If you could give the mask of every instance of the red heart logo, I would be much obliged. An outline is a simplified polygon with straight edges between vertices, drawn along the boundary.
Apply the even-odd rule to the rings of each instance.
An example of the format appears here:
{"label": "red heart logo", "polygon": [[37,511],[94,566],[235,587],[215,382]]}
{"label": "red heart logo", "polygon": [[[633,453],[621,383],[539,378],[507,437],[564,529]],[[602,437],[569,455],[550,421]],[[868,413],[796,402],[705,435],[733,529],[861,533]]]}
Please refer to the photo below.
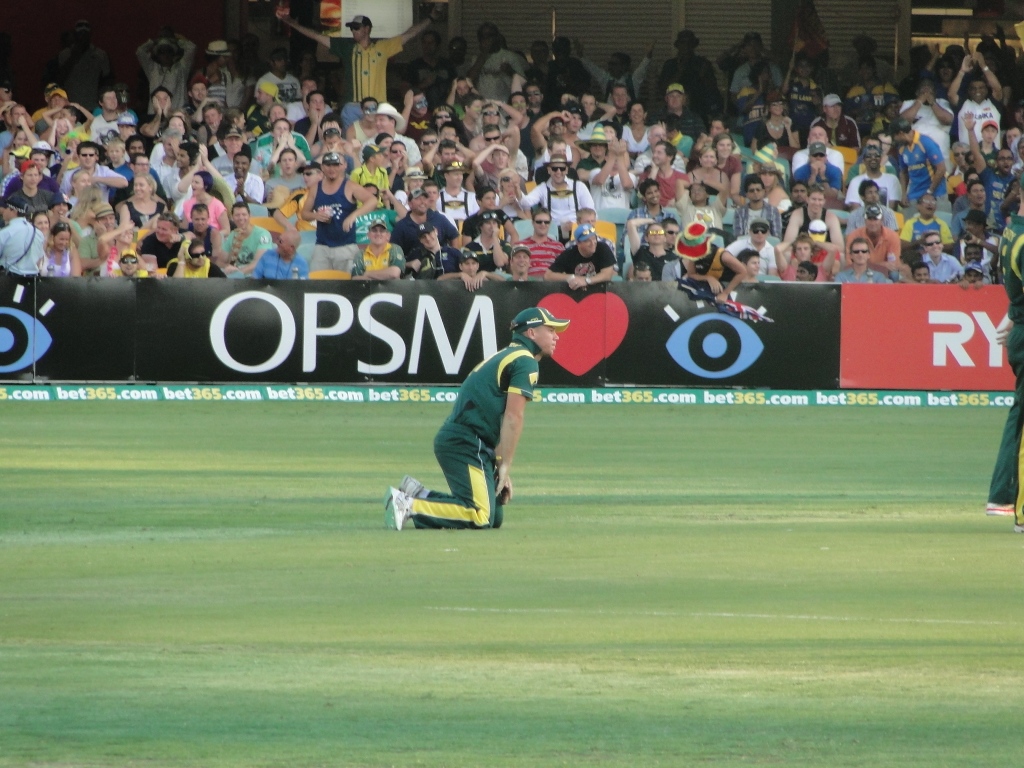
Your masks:
{"label": "red heart logo", "polygon": [[629,323],[629,314],[626,305],[620,297],[611,293],[588,295],[578,303],[572,296],[565,294],[551,294],[540,300],[539,305],[561,319],[569,319],[571,323],[564,333],[559,334],[560,338],[552,359],[567,371],[577,376],[582,376],[616,351],[625,337]]}

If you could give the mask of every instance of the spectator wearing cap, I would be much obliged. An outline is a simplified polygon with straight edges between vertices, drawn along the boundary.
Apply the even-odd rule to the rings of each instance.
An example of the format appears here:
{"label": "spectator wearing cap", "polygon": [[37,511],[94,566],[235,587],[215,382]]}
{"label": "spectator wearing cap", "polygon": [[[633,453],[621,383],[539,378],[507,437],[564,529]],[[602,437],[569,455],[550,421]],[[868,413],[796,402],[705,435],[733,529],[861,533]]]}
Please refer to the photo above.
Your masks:
{"label": "spectator wearing cap", "polygon": [[0,232],[0,274],[7,273],[19,276],[33,276],[39,274],[38,267],[44,256],[45,236],[34,227],[28,217],[28,209],[24,202],[8,198],[4,200],[0,209],[4,225]]}
{"label": "spectator wearing cap", "polygon": [[974,211],[974,218],[981,217],[982,224],[985,224],[987,207],[987,191],[984,183],[976,178],[967,184],[966,198],[968,203],[968,207],[954,214],[950,224],[951,235],[955,238],[960,238],[963,233],[965,219]]}
{"label": "spectator wearing cap", "polygon": [[382,103],[387,100],[387,61],[402,51],[404,46],[427,28],[438,11],[432,11],[430,16],[399,35],[388,39],[375,41],[371,40],[372,22],[366,15],[358,15],[345,25],[352,33],[352,38],[329,37],[299,24],[291,17],[289,7],[279,6],[276,11],[277,18],[303,35],[315,41],[340,59],[347,74],[340,100],[345,105],[342,111],[342,126],[345,130],[360,118],[362,113],[360,103],[364,98],[371,97]]}
{"label": "spectator wearing cap", "polygon": [[616,262],[614,252],[604,243],[599,241],[596,230],[591,224],[578,225],[573,233],[574,245],[566,249],[558,256],[544,275],[545,281],[565,282],[571,290],[584,290],[590,286],[610,281],[614,275]]}
{"label": "spectator wearing cap", "polygon": [[871,205],[865,207],[865,223],[863,227],[848,231],[846,239],[847,253],[851,253],[854,240],[861,240],[867,243],[869,247],[868,262],[872,270],[895,281],[899,281],[901,270],[909,277],[909,268],[899,260],[903,244],[896,232],[883,226],[881,206]]}
{"label": "spectator wearing cap", "polygon": [[72,44],[58,53],[58,80],[63,84],[72,101],[83,104],[97,103],[99,84],[112,73],[107,53],[93,45],[91,39],[91,23],[86,20],[80,20],[75,24]]}
{"label": "spectator wearing cap", "polygon": [[421,168],[416,166],[406,168],[402,177],[401,189],[395,190],[394,194],[397,201],[401,203],[403,207],[408,208],[409,194],[415,189],[421,188],[427,177]]}
{"label": "spectator wearing cap", "polygon": [[828,163],[826,145],[820,142],[814,142],[808,146],[809,162],[793,172],[793,180],[805,182],[808,186],[817,185],[823,188],[828,199],[833,201],[840,197],[843,189],[843,177],[841,169]]}
{"label": "spectator wearing cap", "polygon": [[441,280],[462,280],[466,289],[472,292],[477,290],[487,281],[504,281],[504,277],[494,272],[482,271],[478,253],[465,248],[460,251],[459,260],[459,273],[445,273],[436,279]]}
{"label": "spectator wearing cap", "polygon": [[664,95],[664,109],[654,117],[653,122],[667,122],[670,118],[674,118],[680,132],[696,141],[698,137],[706,132],[706,124],[699,114],[689,106],[689,98],[683,85],[677,82],[667,84]]}
{"label": "spectator wearing cap", "polygon": [[566,156],[554,154],[545,165],[551,176],[543,183],[538,185],[521,199],[520,204],[525,211],[538,205],[551,212],[552,220],[560,229],[563,236],[567,239],[575,222],[576,216],[581,208],[594,208],[593,198],[585,182],[568,178],[569,163]]}
{"label": "spectator wearing cap", "polygon": [[475,192],[478,208],[477,213],[470,216],[463,222],[462,236],[471,240],[476,238],[482,230],[483,215],[492,213],[498,222],[498,236],[503,240],[511,244],[519,240],[518,232],[512,224],[509,216],[499,207],[497,191],[493,187],[486,185],[479,185]]}
{"label": "spectator wearing cap", "polygon": [[[225,271],[212,262],[213,254],[203,239],[195,238],[188,241],[188,246],[179,251],[178,256],[168,262],[166,270],[167,276],[177,279],[192,279],[221,278],[226,277]],[[257,269],[263,266],[263,258],[257,265]]]}
{"label": "spectator wearing cap", "polygon": [[402,250],[390,242],[390,233],[387,222],[381,217],[369,224],[369,243],[359,256],[354,261],[351,272],[353,280],[373,280],[382,281],[400,279],[405,269],[406,262]]}
{"label": "spectator wearing cap", "polygon": [[436,183],[427,179],[420,187],[409,192],[408,215],[397,221],[392,233],[392,242],[402,248],[404,253],[409,253],[419,245],[419,226],[428,222],[436,231],[440,245],[448,245],[458,240],[460,235],[458,230],[445,215],[437,211],[431,206],[429,188],[436,189]]}
{"label": "spectator wearing cap", "polygon": [[811,124],[812,128],[816,126],[821,126],[825,129],[830,143],[834,146],[842,146],[859,149],[861,144],[860,134],[857,122],[843,113],[842,99],[834,92],[825,96],[823,100],[823,115],[815,119]]}
{"label": "spectator wearing cap", "polygon": [[277,95],[280,101],[284,103],[295,102],[299,100],[301,87],[298,79],[288,72],[289,56],[287,48],[279,47],[271,51],[269,58],[269,69],[258,80],[256,85],[257,89],[262,83],[272,83],[277,89]]}
{"label": "spectator wearing cap", "polygon": [[138,127],[138,117],[132,112],[123,112],[118,117],[116,122],[117,126],[118,136],[127,146],[129,140],[138,135],[137,133]]}
{"label": "spectator wearing cap", "polygon": [[892,273],[884,269],[879,272],[870,261],[870,255],[872,251],[872,244],[863,236],[851,234],[847,247],[848,251],[847,262],[849,266],[836,274],[834,280],[838,283],[867,284],[883,284],[891,282],[885,276]]}
{"label": "spectator wearing cap", "polygon": [[482,271],[490,272],[506,268],[511,254],[511,247],[500,238],[499,231],[499,212],[495,210],[489,210],[480,213],[479,234],[464,247],[477,253]]}
{"label": "spectator wearing cap", "polygon": [[351,180],[360,186],[373,185],[379,192],[390,188],[387,166],[387,156],[378,145],[370,143],[364,146],[362,152],[363,164],[352,173]]}
{"label": "spectator wearing cap", "polygon": [[935,195],[925,194],[919,198],[916,205],[918,214],[905,220],[904,224],[900,231],[900,237],[904,244],[904,250],[918,250],[925,238],[930,232],[938,235],[944,246],[951,246],[954,242],[949,225],[944,221],[935,217],[936,205]]}
{"label": "spectator wearing cap", "polygon": [[146,278],[150,276],[148,270],[140,267],[140,259],[135,251],[130,250],[119,253],[118,262],[118,266],[108,275],[111,277]]}
{"label": "spectator wearing cap", "polygon": [[745,250],[754,250],[760,258],[759,273],[763,275],[778,275],[774,247],[767,239],[769,230],[769,226],[767,222],[761,219],[750,222],[747,236],[739,237],[726,247],[726,251],[737,257]]}
{"label": "spectator wearing cap", "polygon": [[235,155],[242,150],[245,143],[243,133],[234,128],[229,128],[221,140],[221,146],[224,152],[218,152],[211,162],[220,174],[226,178],[230,177],[233,173]]}
{"label": "spectator wearing cap", "polygon": [[[960,69],[949,87],[948,93],[950,105],[957,110],[956,132],[954,138],[967,142],[969,138],[968,132],[974,133],[976,141],[981,141],[981,129],[986,121],[993,120],[998,126],[1001,121],[1001,110],[1003,99],[1003,89],[997,77],[989,68],[981,56],[975,57],[968,53],[962,61]],[[973,121],[971,126],[966,125],[968,116]]]}
{"label": "spectator wearing cap", "polygon": [[530,276],[531,254],[529,247],[522,243],[518,243],[512,246],[511,253],[509,259],[509,280],[513,282],[525,282],[538,279]]}
{"label": "spectator wearing cap", "polygon": [[899,150],[899,167],[900,179],[904,192],[901,206],[906,207],[928,192],[934,195],[946,194],[945,174],[946,170],[945,161],[937,145],[930,139],[914,130],[908,121],[900,118],[892,123],[892,137]]}
{"label": "spectator wearing cap", "polygon": [[1011,149],[999,149],[996,155],[994,166],[989,166],[984,157],[975,135],[973,118],[966,116],[965,121],[973,165],[986,189],[987,214],[991,227],[996,224],[999,209],[1004,199],[1007,188],[1014,179],[1012,170],[1014,159]]}
{"label": "spectator wearing cap", "polygon": [[[896,205],[902,198],[902,190],[898,177],[888,171],[883,165],[881,143],[876,137],[865,138],[860,165],[864,172],[850,177],[845,202],[846,209],[851,211],[865,204],[860,186],[866,182],[874,185],[876,189],[884,190],[883,204],[889,206]],[[853,166],[851,173],[855,170],[857,166]]]}
{"label": "spectator wearing cap", "polygon": [[980,287],[985,283],[986,277],[984,268],[980,261],[968,261],[963,267],[964,271],[961,285],[965,287],[969,286]]}
{"label": "spectator wearing cap", "polygon": [[781,215],[777,209],[765,201],[765,190],[764,185],[759,175],[749,174],[744,178],[743,187],[746,203],[735,209],[733,228],[734,234],[738,237],[746,235],[750,225],[753,221],[762,220],[768,224],[771,236],[781,238],[783,234]]}
{"label": "spectator wearing cap", "polygon": [[449,245],[442,245],[438,238],[438,233],[434,225],[428,222],[417,226],[419,244],[406,254],[406,272],[415,279],[434,280],[445,274],[459,273],[460,251]]}
{"label": "spectator wearing cap", "polygon": [[141,44],[136,51],[136,56],[152,90],[162,86],[170,92],[172,109],[181,109],[186,102],[187,84],[195,56],[196,48],[195,44],[181,35],[176,35],[168,28],[161,30],[161,36],[155,39],[150,39]]}
{"label": "spectator wearing cap", "polygon": [[301,218],[309,222],[316,222],[316,242],[310,262],[311,270],[332,269],[351,272],[353,262],[360,256],[359,247],[356,243],[355,223],[359,216],[369,213],[377,208],[378,198],[373,194],[344,177],[341,155],[332,152],[324,155],[320,160],[323,178],[317,185],[315,193],[311,190],[307,195],[300,214]]}

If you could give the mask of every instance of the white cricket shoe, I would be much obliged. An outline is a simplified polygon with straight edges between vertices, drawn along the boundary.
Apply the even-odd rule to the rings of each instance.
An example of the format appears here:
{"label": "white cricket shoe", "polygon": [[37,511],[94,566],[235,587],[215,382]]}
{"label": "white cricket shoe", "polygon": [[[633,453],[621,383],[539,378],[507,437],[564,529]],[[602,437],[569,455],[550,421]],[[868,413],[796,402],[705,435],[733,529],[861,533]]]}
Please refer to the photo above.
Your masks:
{"label": "white cricket shoe", "polygon": [[424,485],[413,477],[407,475],[403,477],[398,489],[411,498],[421,498],[425,495],[426,489]]}
{"label": "white cricket shoe", "polygon": [[1015,515],[1015,509],[1014,505],[1005,505],[990,503],[988,503],[986,507],[986,515],[991,516],[1002,516],[1011,517]]}
{"label": "white cricket shoe", "polygon": [[391,486],[384,500],[384,519],[387,529],[402,530],[404,523],[411,515],[411,509],[412,499],[400,490]]}
{"label": "white cricket shoe", "polygon": [[1017,533],[1024,533],[1024,525],[1017,525],[1015,524],[1014,528],[1014,532]]}

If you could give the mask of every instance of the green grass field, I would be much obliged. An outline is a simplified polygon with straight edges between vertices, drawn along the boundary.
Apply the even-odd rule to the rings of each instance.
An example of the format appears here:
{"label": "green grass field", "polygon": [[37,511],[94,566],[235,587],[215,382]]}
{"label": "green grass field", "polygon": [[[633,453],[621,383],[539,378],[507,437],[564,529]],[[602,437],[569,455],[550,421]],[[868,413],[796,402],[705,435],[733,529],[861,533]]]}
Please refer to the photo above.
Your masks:
{"label": "green grass field", "polygon": [[500,532],[384,531],[380,504],[387,484],[410,472],[432,485],[441,481],[429,448],[447,406],[55,403],[0,407],[0,766],[1013,766],[1023,762],[1024,659],[1016,652],[1024,627],[1020,585],[1024,543],[1008,519],[982,515],[1003,410],[812,409],[531,406],[515,472],[517,497]]}

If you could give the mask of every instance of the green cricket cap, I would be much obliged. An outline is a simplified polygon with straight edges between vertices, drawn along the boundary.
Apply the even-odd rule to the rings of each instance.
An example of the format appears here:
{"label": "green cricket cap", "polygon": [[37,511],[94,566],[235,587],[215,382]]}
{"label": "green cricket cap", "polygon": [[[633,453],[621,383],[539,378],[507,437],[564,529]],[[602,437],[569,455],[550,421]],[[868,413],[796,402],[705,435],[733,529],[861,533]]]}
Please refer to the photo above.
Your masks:
{"label": "green cricket cap", "polygon": [[516,315],[511,324],[511,329],[515,332],[521,332],[533,327],[546,326],[553,328],[556,332],[563,332],[568,326],[570,321],[556,318],[547,310],[539,307],[532,307],[522,311]]}

